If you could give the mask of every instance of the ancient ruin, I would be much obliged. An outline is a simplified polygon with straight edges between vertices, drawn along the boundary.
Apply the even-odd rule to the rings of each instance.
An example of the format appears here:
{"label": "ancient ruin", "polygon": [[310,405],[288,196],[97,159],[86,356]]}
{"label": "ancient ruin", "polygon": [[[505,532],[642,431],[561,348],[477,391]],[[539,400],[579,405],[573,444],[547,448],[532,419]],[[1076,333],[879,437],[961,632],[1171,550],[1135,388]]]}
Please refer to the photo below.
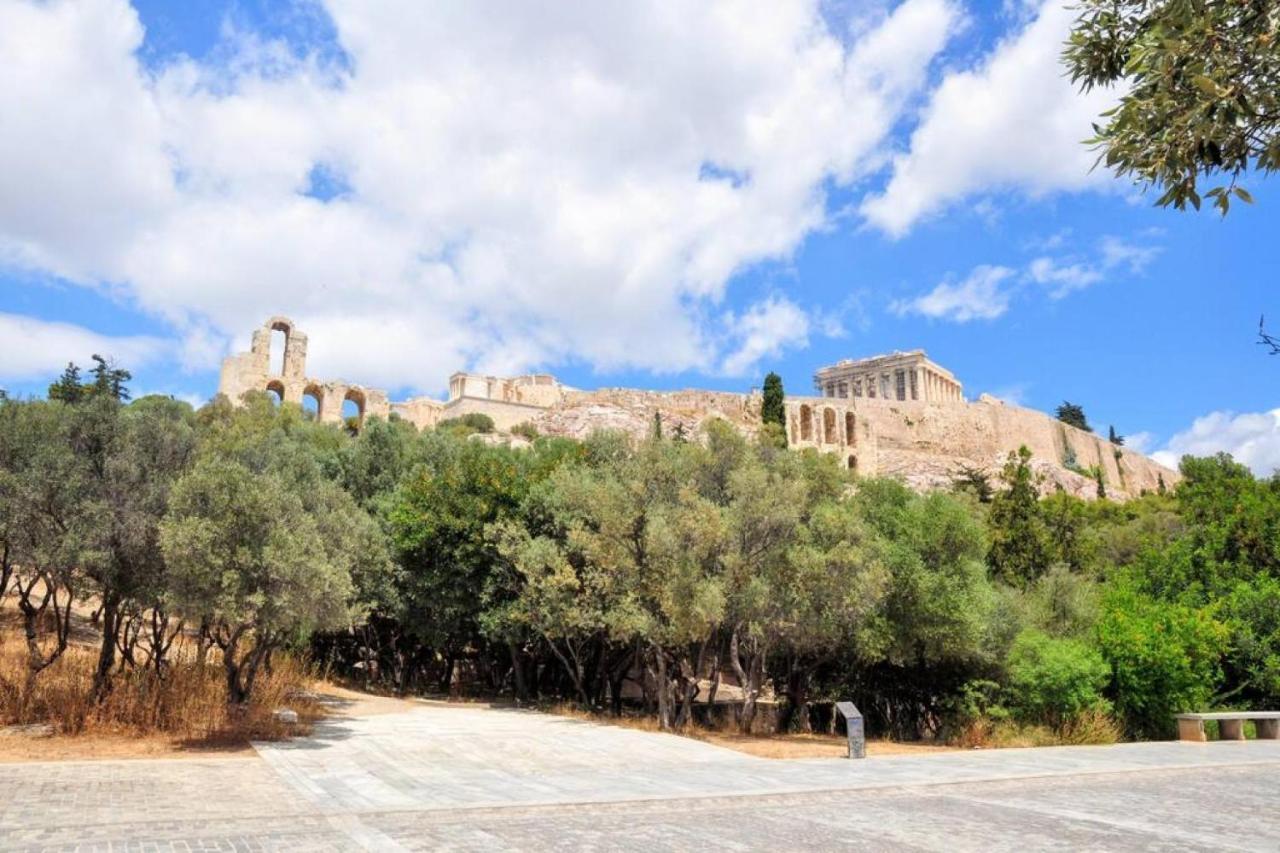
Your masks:
{"label": "ancient ruin", "polygon": [[[946,488],[963,468],[996,473],[1011,451],[1028,446],[1045,492],[1059,488],[1081,497],[1095,497],[1100,479],[1109,497],[1122,499],[1175,484],[1179,475],[1137,452],[1061,422],[1044,413],[1007,404],[986,394],[967,402],[958,379],[918,349],[857,360],[844,360],[815,372],[816,396],[786,396],[786,431],[789,447],[836,454],[844,466],[860,474],[897,477],[916,489]],[[341,423],[344,402],[354,403],[358,427],[366,417],[400,417],[420,429],[469,414],[487,414],[501,435],[524,423],[543,434],[581,438],[598,429],[616,429],[639,437],[651,433],[656,418],[672,434],[696,435],[709,418],[724,420],[749,436],[760,428],[760,392],[740,393],[687,390],[666,392],[616,388],[587,391],[566,387],[547,373],[502,378],[461,372],[451,375],[447,400],[423,397],[392,403],[385,391],[339,380],[310,378],[305,370],[307,338],[287,317],[273,317],[253,333],[250,352],[229,356],[223,363],[219,392],[235,402],[249,391],[271,391],[283,402],[301,404],[310,397],[320,421]],[[284,333],[283,367],[276,372],[271,365],[272,332]]]}
{"label": "ancient ruin", "polygon": [[864,397],[874,399],[905,401],[963,401],[962,385],[950,372],[928,359],[923,350],[914,350],[856,360],[845,359],[816,371],[814,379],[815,388],[821,396],[844,398]]}

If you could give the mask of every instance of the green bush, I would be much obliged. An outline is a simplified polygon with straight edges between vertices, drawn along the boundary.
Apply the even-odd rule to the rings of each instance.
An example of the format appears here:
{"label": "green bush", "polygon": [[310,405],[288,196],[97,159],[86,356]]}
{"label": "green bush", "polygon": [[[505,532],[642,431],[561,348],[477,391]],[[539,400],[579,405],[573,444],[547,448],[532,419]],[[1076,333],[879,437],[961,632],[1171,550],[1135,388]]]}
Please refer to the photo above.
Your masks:
{"label": "green bush", "polygon": [[1103,694],[1109,680],[1109,668],[1099,651],[1083,641],[1067,638],[1054,638],[1032,628],[1022,632],[1015,641],[1008,658],[1010,704],[1017,716],[1027,722],[1044,723],[1057,728],[1089,711],[1107,711],[1109,706]]}
{"label": "green bush", "polygon": [[1214,618],[1212,610],[1154,599],[1134,591],[1129,585],[1120,582],[1105,595],[1097,631],[1099,648],[1112,670],[1114,704],[1131,736],[1143,738],[1166,738],[1173,735],[1175,714],[1207,709],[1221,677],[1219,662],[1228,644],[1228,628]]}
{"label": "green bush", "polygon": [[536,427],[530,422],[523,422],[512,427],[510,431],[512,435],[519,436],[531,441],[535,440],[539,437],[539,433]]}
{"label": "green bush", "polygon": [[437,429],[465,434],[478,433],[488,434],[493,432],[495,427],[494,421],[490,416],[480,413],[470,413],[459,417],[442,420],[437,425]]}

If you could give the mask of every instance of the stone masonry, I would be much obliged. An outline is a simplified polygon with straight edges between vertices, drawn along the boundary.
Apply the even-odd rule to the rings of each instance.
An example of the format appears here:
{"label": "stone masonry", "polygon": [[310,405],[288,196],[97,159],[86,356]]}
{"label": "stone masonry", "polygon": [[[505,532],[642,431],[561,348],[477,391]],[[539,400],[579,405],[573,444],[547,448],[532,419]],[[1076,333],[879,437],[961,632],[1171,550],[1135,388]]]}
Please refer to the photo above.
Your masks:
{"label": "stone masonry", "polygon": [[[986,394],[969,403],[958,380],[919,349],[859,360],[845,360],[816,371],[817,396],[787,396],[785,405],[788,446],[837,455],[843,465],[859,474],[897,477],[918,490],[947,487],[959,471],[968,467],[996,475],[1009,453],[1027,445],[1044,492],[1060,489],[1086,499],[1096,496],[1098,470],[1109,497],[1123,499],[1174,485],[1180,476],[1143,455],[1029,409],[1009,405]],[[549,374],[498,377],[459,372],[450,377],[448,400],[421,397],[392,403],[384,391],[346,382],[308,377],[305,369],[307,338],[287,317],[273,317],[254,332],[250,352],[232,355],[223,364],[219,392],[234,401],[249,391],[272,391],[284,402],[300,404],[310,396],[322,422],[341,422],[344,401],[354,401],[360,417],[397,415],[420,429],[471,413],[489,415],[500,434],[527,423],[543,434],[582,438],[596,430],[613,428],[640,438],[652,432],[656,416],[666,432],[695,436],[709,418],[724,420],[746,435],[754,435],[760,427],[761,394],[687,390],[666,392],[615,388],[584,391],[565,387]],[[272,332],[285,335],[283,370],[274,374],[269,363]]]}

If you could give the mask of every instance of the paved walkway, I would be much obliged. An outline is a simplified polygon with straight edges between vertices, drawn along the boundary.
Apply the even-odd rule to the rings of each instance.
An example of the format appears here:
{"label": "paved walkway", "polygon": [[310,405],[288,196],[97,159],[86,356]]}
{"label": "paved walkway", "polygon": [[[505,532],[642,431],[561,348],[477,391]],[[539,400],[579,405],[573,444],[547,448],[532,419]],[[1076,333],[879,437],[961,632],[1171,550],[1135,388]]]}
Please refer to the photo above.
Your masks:
{"label": "paved walkway", "polygon": [[1275,801],[1280,742],[1161,744],[944,753],[851,761],[832,759],[781,761],[752,757],[695,741],[523,712],[434,704],[403,713],[328,722],[307,740],[258,746],[262,758],[0,765],[0,849],[295,850],[537,850],[761,849],[780,845],[873,850],[1183,849],[1280,850],[1280,814]]}

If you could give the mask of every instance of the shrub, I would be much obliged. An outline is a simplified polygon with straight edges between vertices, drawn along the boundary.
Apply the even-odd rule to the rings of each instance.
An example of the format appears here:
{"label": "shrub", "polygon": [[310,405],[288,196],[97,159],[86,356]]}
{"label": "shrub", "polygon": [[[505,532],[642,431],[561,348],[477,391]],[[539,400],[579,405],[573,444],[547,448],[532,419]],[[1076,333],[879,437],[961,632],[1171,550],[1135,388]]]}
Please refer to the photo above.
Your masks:
{"label": "shrub", "polygon": [[1212,610],[1154,599],[1132,590],[1127,584],[1121,584],[1111,590],[1104,599],[1097,633],[1099,648],[1112,670],[1114,704],[1130,736],[1162,739],[1173,735],[1175,714],[1207,708],[1221,675],[1219,663],[1227,642],[1227,628],[1213,617]]}
{"label": "shrub", "polygon": [[1054,638],[1030,628],[1019,635],[1010,652],[1008,660],[1009,680],[1008,689],[1013,709],[1020,718],[1027,722],[1048,724],[1056,729],[1090,711],[1105,712],[1110,709],[1103,695],[1109,679],[1109,670],[1101,654],[1085,642],[1067,638]]}
{"label": "shrub", "polygon": [[480,433],[488,434],[493,432],[495,428],[494,420],[488,415],[480,413],[470,413],[459,417],[442,420],[437,425],[437,429],[456,432],[465,434]]}
{"label": "shrub", "polygon": [[539,433],[537,429],[532,423],[527,422],[523,422],[512,427],[510,431],[512,435],[519,436],[531,441],[535,440],[539,437]]}

